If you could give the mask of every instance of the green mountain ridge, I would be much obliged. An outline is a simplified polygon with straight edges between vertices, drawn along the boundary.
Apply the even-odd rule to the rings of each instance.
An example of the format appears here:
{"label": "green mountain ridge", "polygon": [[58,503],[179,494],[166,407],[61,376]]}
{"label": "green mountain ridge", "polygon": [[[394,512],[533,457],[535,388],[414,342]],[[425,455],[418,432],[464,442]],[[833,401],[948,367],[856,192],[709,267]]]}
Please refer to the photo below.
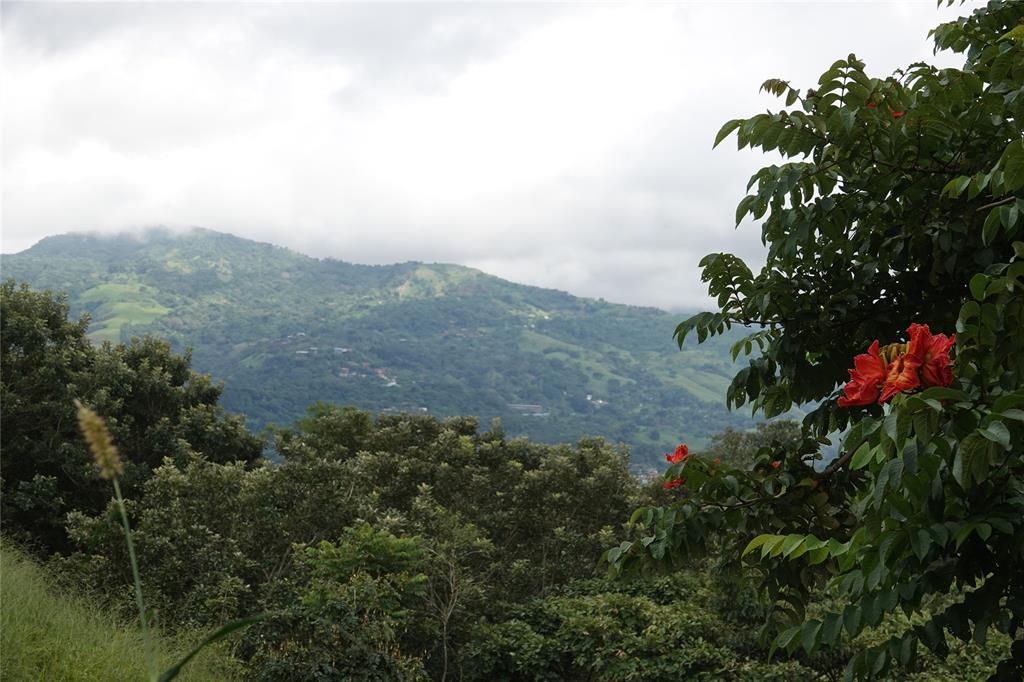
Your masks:
{"label": "green mountain ridge", "polygon": [[90,337],[95,341],[117,341],[147,332],[168,339],[176,349],[192,348],[194,367],[225,382],[224,406],[246,414],[254,426],[294,421],[316,400],[355,405],[374,412],[399,411],[501,418],[506,431],[542,441],[573,441],[586,434],[630,444],[635,468],[657,468],[661,455],[681,440],[698,445],[726,427],[747,428],[754,422],[744,414],[729,413],[724,405],[725,390],[735,370],[728,351],[739,332],[678,350],[671,335],[680,317],[660,310],[582,299],[559,291],[515,284],[465,266],[413,262],[371,266],[310,257],[287,249],[197,227],[186,234],[154,229],[140,236],[63,235],[45,238],[28,250],[3,257],[3,274],[36,287],[66,291],[73,312],[91,314]]}

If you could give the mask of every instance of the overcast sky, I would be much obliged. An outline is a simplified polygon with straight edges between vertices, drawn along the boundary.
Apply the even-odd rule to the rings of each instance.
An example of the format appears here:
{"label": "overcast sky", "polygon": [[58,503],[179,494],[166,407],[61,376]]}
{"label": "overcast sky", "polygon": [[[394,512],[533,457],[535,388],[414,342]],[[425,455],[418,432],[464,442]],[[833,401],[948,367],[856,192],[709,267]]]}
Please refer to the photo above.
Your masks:
{"label": "overcast sky", "polygon": [[933,56],[927,30],[969,8],[936,9],[934,1],[863,3],[726,2],[662,4],[40,3],[0,3],[2,29],[2,252],[19,252],[47,235],[70,231],[117,232],[151,225],[202,226],[351,262],[441,261],[471,265],[508,279],[613,301],[676,308],[706,303],[696,262],[710,251],[732,251],[757,264],[762,250],[756,225],[733,229],[732,216],[749,175],[768,159],[728,144],[710,150],[722,122],[782,104],[756,92],[765,78],[782,76],[805,88],[833,61],[854,51],[878,77],[919,59],[955,66],[962,60],[952,55]]}

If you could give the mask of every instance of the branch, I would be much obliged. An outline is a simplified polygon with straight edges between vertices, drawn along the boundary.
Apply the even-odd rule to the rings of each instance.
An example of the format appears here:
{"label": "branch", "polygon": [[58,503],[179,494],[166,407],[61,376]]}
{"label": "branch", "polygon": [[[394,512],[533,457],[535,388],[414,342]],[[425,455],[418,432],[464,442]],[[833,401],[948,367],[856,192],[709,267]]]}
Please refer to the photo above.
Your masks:
{"label": "branch", "polygon": [[995,201],[981,206],[975,209],[975,213],[1006,204],[1011,203],[1016,200],[1017,200],[1017,196],[1010,196],[1001,200]]}
{"label": "branch", "polygon": [[829,478],[848,463],[852,459],[855,449],[851,449],[833,461],[817,478],[819,484]]}

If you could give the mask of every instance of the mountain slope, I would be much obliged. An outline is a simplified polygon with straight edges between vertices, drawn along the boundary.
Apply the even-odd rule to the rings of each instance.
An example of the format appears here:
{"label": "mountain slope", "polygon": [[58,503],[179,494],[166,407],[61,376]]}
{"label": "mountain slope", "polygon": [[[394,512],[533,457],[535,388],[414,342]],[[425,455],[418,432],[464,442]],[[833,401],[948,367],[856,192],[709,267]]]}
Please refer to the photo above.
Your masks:
{"label": "mountain slope", "polygon": [[514,284],[463,266],[415,263],[369,266],[311,258],[292,251],[199,228],[183,235],[154,230],[143,237],[68,235],[47,238],[22,253],[3,256],[3,273],[36,287],[67,291],[73,311],[91,313],[93,340],[117,340],[147,332],[170,339],[176,348],[192,347],[195,368],[226,382],[224,405],[247,414],[255,425],[291,422],[316,400],[352,404],[375,412],[388,410],[501,417],[506,431],[545,441],[572,441],[583,435],[597,435],[631,444],[637,465],[652,465],[681,439],[695,444],[728,426],[747,428],[751,420],[724,409],[724,392],[735,369],[727,353],[731,338],[717,338],[679,353],[671,337],[678,318],[663,311],[578,298],[562,292]]}

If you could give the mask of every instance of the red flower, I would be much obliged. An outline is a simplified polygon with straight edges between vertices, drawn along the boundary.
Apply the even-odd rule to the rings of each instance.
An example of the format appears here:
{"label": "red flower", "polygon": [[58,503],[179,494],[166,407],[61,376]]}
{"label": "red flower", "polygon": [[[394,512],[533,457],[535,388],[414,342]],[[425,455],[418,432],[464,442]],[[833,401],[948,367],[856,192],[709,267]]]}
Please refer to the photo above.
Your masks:
{"label": "red flower", "polygon": [[908,348],[908,354],[913,351],[916,358],[920,360],[921,364],[919,371],[922,387],[927,388],[937,386],[949,386],[952,382],[952,373],[949,367],[950,363],[949,353],[955,342],[955,337],[948,337],[944,334],[931,335],[928,325],[921,325],[914,323],[907,330],[911,337],[911,341]]}
{"label": "red flower", "polygon": [[670,490],[679,487],[685,483],[685,478],[679,478],[669,481],[665,481],[663,484],[663,490]]}
{"label": "red flower", "polygon": [[721,463],[721,459],[720,457],[713,459],[713,464],[718,465],[722,464]]}
{"label": "red flower", "polygon": [[771,463],[771,467],[776,470],[781,466],[781,461],[774,461]]}
{"label": "red flower", "polygon": [[921,385],[918,375],[918,369],[921,365],[920,359],[909,352],[898,356],[888,365],[886,378],[880,398],[878,403],[885,403],[898,393],[916,388]]}
{"label": "red flower", "polygon": [[680,444],[672,454],[665,455],[666,460],[670,463],[675,464],[684,461],[688,456],[689,453],[687,444]]}
{"label": "red flower", "polygon": [[892,116],[894,119],[898,119],[902,117],[905,113],[906,112],[900,111],[892,111]]}
{"label": "red flower", "polygon": [[870,109],[874,109],[877,108],[877,104],[871,101],[867,101],[866,103],[866,107]]}
{"label": "red flower", "polygon": [[850,380],[844,387],[844,395],[839,398],[838,403],[839,407],[849,407],[869,405],[875,403],[879,397],[881,385],[884,381],[887,373],[885,361],[881,357],[879,353],[879,344],[877,340],[868,348],[868,353],[857,355],[854,359],[854,368],[849,370]]}

